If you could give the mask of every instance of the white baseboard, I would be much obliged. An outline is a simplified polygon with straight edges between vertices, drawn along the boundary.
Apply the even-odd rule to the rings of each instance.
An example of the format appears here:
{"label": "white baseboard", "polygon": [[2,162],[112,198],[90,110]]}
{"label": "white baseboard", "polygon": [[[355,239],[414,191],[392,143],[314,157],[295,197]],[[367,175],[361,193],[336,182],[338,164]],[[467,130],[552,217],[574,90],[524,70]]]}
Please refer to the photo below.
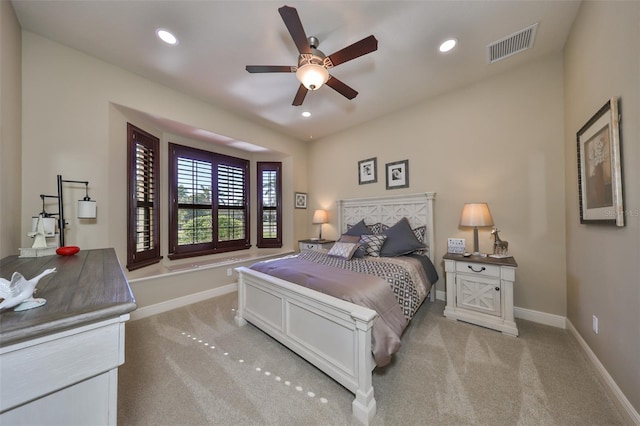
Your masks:
{"label": "white baseboard", "polygon": [[237,283],[232,283],[226,285],[201,292],[181,297],[156,304],[137,309],[130,314],[132,321],[140,319],[171,310],[194,303],[202,301],[206,299],[215,297],[237,291]]}
{"label": "white baseboard", "polygon": [[632,424],[640,425],[640,415],[635,409],[603,365],[571,322],[567,318],[566,322],[567,328],[576,339],[590,361],[591,361],[613,400],[620,410],[625,419]]}
{"label": "white baseboard", "polygon": [[556,327],[564,329],[566,328],[566,317],[558,315],[528,309],[519,307],[514,307],[514,317],[542,324]]}

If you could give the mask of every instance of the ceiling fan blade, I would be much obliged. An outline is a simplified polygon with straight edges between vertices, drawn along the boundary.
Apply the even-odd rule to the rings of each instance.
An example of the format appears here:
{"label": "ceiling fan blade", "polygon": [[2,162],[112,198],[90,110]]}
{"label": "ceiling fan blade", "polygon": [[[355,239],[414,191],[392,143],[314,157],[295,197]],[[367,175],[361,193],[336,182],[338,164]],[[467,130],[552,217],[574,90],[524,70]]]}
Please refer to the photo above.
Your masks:
{"label": "ceiling fan blade", "polygon": [[282,72],[295,72],[296,67],[288,66],[253,65],[247,65],[245,70],[251,73],[261,73]]}
{"label": "ceiling fan blade", "polygon": [[300,54],[311,54],[311,49],[305,32],[296,9],[288,6],[281,6],[278,10]]}
{"label": "ceiling fan blade", "polygon": [[352,88],[336,78],[331,75],[325,85],[327,85],[350,100],[354,98],[358,95],[358,92]]}
{"label": "ceiling fan blade", "polygon": [[372,52],[377,50],[378,40],[372,35],[371,35],[328,56],[333,66],[335,66]]}
{"label": "ceiling fan blade", "polygon": [[296,94],[292,104],[294,106],[298,106],[302,105],[308,91],[308,90],[304,85],[300,84],[299,88]]}

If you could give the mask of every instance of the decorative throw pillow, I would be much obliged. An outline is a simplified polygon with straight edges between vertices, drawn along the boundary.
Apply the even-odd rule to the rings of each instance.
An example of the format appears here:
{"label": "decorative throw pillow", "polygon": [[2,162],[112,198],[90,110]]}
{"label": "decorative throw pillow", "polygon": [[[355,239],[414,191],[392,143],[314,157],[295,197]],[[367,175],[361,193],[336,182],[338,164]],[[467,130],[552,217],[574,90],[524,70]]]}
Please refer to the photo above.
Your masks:
{"label": "decorative throw pillow", "polygon": [[393,257],[407,254],[419,249],[424,249],[426,246],[420,241],[416,237],[406,217],[397,222],[397,223],[383,233],[388,237],[380,252],[380,256],[387,257]]}
{"label": "decorative throw pillow", "polygon": [[342,234],[338,241],[340,242],[349,243],[358,243],[360,239],[360,236],[352,235]]}
{"label": "decorative throw pillow", "polygon": [[354,253],[352,258],[364,258],[366,255],[366,248],[367,246],[363,244],[358,244],[358,247]]}
{"label": "decorative throw pillow", "polygon": [[354,243],[336,242],[331,248],[328,253],[329,256],[333,256],[343,258],[347,260],[351,259],[354,253],[358,248],[358,244]]}
{"label": "decorative throw pillow", "polygon": [[346,233],[344,234],[349,235],[361,236],[361,235],[370,233],[370,232],[363,219],[363,220],[352,226],[348,225],[347,227],[348,229]]}
{"label": "decorative throw pillow", "polygon": [[380,252],[384,244],[387,237],[386,235],[369,235],[365,234],[360,236],[360,244],[366,245],[366,255],[374,257],[380,257]]}
{"label": "decorative throw pillow", "polygon": [[[425,239],[426,231],[426,226],[422,226],[420,227],[414,228],[413,231],[415,235],[418,240],[419,241],[424,243]],[[425,244],[424,248],[421,248],[414,251],[410,254],[424,255],[422,256],[427,255],[428,251],[428,248]]]}
{"label": "decorative throw pillow", "polygon": [[415,228],[414,227],[413,231],[418,241],[423,242],[425,241],[426,230],[426,226],[423,226]]}
{"label": "decorative throw pillow", "polygon": [[375,223],[377,224],[369,225],[367,226],[371,232],[371,234],[381,234],[390,227],[386,225],[381,223]]}
{"label": "decorative throw pillow", "polygon": [[359,244],[360,236],[342,234],[338,241],[338,242],[349,243],[355,243],[357,246],[357,248],[353,254],[352,258],[363,258],[366,254],[366,246],[362,244]]}

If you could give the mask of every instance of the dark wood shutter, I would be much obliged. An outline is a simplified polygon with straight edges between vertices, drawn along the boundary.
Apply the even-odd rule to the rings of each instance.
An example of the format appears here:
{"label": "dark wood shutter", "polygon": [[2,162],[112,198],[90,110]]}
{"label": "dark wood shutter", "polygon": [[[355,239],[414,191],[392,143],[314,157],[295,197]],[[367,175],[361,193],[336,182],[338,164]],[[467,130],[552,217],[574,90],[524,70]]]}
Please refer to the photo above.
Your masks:
{"label": "dark wood shutter", "polygon": [[127,207],[128,211],[127,220],[127,270],[134,270],[160,261],[159,189],[159,139],[129,123],[127,124],[128,140],[128,198]]}

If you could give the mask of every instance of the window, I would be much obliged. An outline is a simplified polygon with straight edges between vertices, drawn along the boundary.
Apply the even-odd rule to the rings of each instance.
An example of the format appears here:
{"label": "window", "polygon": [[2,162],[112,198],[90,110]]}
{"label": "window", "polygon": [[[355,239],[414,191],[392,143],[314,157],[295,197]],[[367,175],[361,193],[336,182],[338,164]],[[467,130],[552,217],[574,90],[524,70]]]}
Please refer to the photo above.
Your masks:
{"label": "window", "polygon": [[159,139],[127,122],[127,160],[128,168],[127,173],[128,193],[127,204],[127,269],[131,271],[158,262],[162,259],[160,255],[159,190]]}
{"label": "window", "polygon": [[257,162],[257,186],[258,196],[257,219],[257,246],[261,248],[278,248],[282,247],[282,214],[281,191],[282,183],[281,179],[282,171],[282,164],[279,162]]}
{"label": "window", "polygon": [[169,258],[174,259],[249,248],[249,161],[180,145],[169,144],[169,216]]}

